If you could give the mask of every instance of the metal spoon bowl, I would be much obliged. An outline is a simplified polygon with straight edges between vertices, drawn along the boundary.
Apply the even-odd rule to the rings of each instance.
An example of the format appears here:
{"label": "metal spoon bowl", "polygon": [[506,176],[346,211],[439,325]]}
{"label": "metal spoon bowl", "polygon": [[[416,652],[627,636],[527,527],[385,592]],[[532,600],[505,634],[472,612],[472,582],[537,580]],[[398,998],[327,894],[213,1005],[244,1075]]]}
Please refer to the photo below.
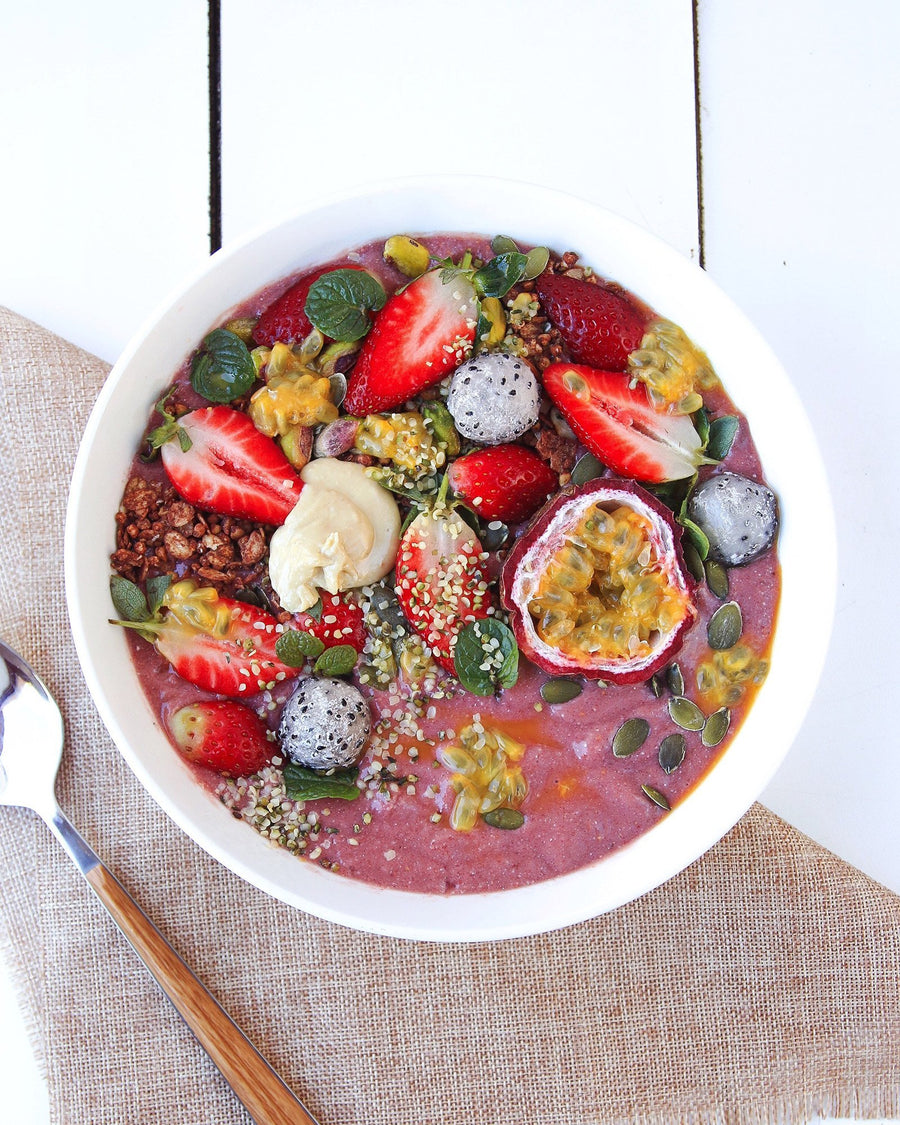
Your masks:
{"label": "metal spoon bowl", "polygon": [[0,640],[0,804],[30,808],[46,822],[161,987],[258,1125],[318,1125],[314,1118],[203,985],[59,809],[54,786],[64,746],[64,725],[59,707],[39,677],[20,656]]}

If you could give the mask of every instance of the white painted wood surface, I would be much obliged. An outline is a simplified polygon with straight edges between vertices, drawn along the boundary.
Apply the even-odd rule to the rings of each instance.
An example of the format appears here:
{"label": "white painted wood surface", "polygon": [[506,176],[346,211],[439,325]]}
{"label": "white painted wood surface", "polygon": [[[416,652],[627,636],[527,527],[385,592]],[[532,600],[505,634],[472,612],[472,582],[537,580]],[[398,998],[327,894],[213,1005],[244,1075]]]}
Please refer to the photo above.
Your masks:
{"label": "white painted wood surface", "polygon": [[[896,190],[900,161],[894,144],[900,122],[900,92],[894,48],[900,34],[900,4],[867,1],[847,10],[835,4],[758,0],[752,5],[730,5],[707,0],[701,4],[700,41],[706,268],[764,333],[791,375],[815,427],[828,470],[839,529],[839,590],[832,644],[818,696],[791,754],[762,799],[789,822],[900,893],[900,824],[895,797],[900,790],[900,739],[888,716],[899,673],[897,561],[900,556],[900,477],[895,466],[900,405],[896,336],[900,234]],[[815,565],[815,544],[809,544],[810,567]]]}
{"label": "white painted wood surface", "polygon": [[491,174],[553,186],[598,201],[649,229],[687,255],[696,255],[698,240],[696,196],[692,26],[690,0],[644,0],[624,5],[602,0],[570,0],[550,6],[543,0],[518,0],[514,6],[494,0],[457,0],[447,7],[411,0],[319,0],[299,6],[284,0],[225,0],[223,7],[223,231],[228,240],[333,189],[405,175],[435,173]]}
{"label": "white painted wood surface", "polygon": [[0,55],[0,104],[4,105],[0,145],[0,213],[3,225],[0,246],[0,302],[110,361],[177,284],[208,255],[208,190],[207,25],[205,7],[166,0],[143,6],[96,0],[73,6],[56,0],[42,4],[4,4]]}
{"label": "white painted wood surface", "polygon": [[[835,0],[761,0],[751,6],[699,0],[706,265],[757,324],[794,377],[821,440],[841,526],[841,581],[836,628],[821,692],[792,754],[764,797],[772,809],[899,892],[900,850],[892,799],[900,780],[898,745],[881,717],[898,665],[893,572],[900,550],[893,446],[899,410],[891,325],[900,294],[895,265],[900,253],[893,189],[899,167],[893,144],[900,118],[893,46],[900,32],[900,8],[891,0],[861,0],[850,12]],[[619,212],[696,258],[699,247],[694,118],[693,28],[690,0],[573,0],[551,7],[541,0],[522,0],[513,8],[496,0],[459,0],[450,9],[409,0],[312,0],[301,6],[285,0],[222,0],[223,233],[232,240],[330,189],[402,175],[438,171],[495,173],[567,189]],[[209,252],[206,7],[162,0],[146,11],[105,0],[89,0],[75,9],[54,0],[40,8],[7,5],[0,54],[4,111],[0,300],[111,361],[162,298]],[[46,1125],[47,1103],[8,984],[0,972],[0,1118],[21,1125]]]}

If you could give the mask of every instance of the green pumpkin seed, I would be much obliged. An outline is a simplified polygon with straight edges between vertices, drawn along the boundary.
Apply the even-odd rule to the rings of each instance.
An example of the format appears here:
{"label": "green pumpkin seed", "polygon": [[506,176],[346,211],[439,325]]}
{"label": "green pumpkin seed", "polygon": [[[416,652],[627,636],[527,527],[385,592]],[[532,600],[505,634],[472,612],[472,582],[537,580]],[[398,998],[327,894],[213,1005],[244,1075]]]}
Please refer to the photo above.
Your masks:
{"label": "green pumpkin seed", "polygon": [[540,693],[543,700],[549,704],[560,704],[568,702],[580,695],[583,689],[581,684],[568,678],[556,678],[548,681],[542,686]]}
{"label": "green pumpkin seed", "polygon": [[623,758],[629,756],[637,751],[645,742],[649,734],[649,723],[644,718],[632,718],[624,722],[617,731],[613,739],[612,746],[614,757]]}
{"label": "green pumpkin seed", "polygon": [[709,622],[707,629],[707,637],[710,647],[715,650],[721,651],[729,649],[735,645],[740,638],[742,631],[742,614],[739,606],[736,602],[732,601],[726,603],[716,610]]}
{"label": "green pumpkin seed", "polygon": [[571,475],[571,484],[580,485],[601,476],[605,470],[603,463],[592,454],[586,453],[576,462]]}
{"label": "green pumpkin seed", "polygon": [[669,700],[667,707],[670,716],[677,725],[683,729],[691,731],[699,731],[703,729],[706,720],[704,714],[696,704],[683,696],[678,696]]}
{"label": "green pumpkin seed", "polygon": [[703,729],[701,740],[704,746],[712,748],[720,744],[726,735],[730,725],[731,713],[728,708],[723,707],[709,716]]}
{"label": "green pumpkin seed", "polygon": [[513,253],[518,252],[518,247],[514,240],[505,235],[497,235],[492,239],[491,246],[493,254],[497,255],[505,253]]}
{"label": "green pumpkin seed", "polygon": [[536,278],[543,273],[547,266],[549,259],[549,248],[540,246],[532,249],[527,256],[523,279],[532,279]]}
{"label": "green pumpkin seed", "polygon": [[705,563],[706,579],[710,591],[721,601],[726,601],[729,591],[729,581],[727,569],[720,563],[714,560],[707,559]]}
{"label": "green pumpkin seed", "polygon": [[658,754],[659,765],[668,775],[681,765],[685,757],[686,743],[684,736],[678,732],[665,737],[660,744]]}
{"label": "green pumpkin seed", "polygon": [[659,791],[653,787],[642,783],[641,788],[645,795],[655,804],[664,810],[669,812],[670,806],[668,799]]}
{"label": "green pumpkin seed", "polygon": [[658,672],[653,674],[653,675],[649,681],[650,692],[654,695],[655,698],[660,698],[663,692],[664,684],[664,677],[662,673]]}
{"label": "green pumpkin seed", "polygon": [[666,670],[666,680],[669,690],[673,696],[683,696],[685,688],[684,678],[679,663],[675,662]]}
{"label": "green pumpkin seed", "polygon": [[519,829],[524,823],[525,817],[519,810],[507,807],[500,807],[483,814],[483,821],[492,827],[508,830]]}
{"label": "green pumpkin seed", "polygon": [[703,581],[705,574],[704,565],[699,553],[691,542],[686,539],[682,541],[682,546],[685,564],[693,578],[698,582]]}

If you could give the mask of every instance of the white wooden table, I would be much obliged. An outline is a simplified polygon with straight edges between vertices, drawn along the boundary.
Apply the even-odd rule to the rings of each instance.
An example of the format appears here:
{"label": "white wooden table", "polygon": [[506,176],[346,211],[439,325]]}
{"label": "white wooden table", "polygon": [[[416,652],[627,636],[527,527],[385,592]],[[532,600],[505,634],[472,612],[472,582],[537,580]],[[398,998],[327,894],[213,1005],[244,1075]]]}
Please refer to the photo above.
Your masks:
{"label": "white wooden table", "polygon": [[[255,0],[223,0],[210,6],[220,35],[221,101],[208,98],[208,59],[218,53],[204,4],[164,0],[144,6],[89,0],[75,6],[52,0],[41,5],[6,5],[0,79],[3,96],[0,301],[111,361],[150,313],[210,251],[332,189],[399,175],[445,171],[495,174],[561,187],[623,214],[700,262],[761,329],[794,379],[820,439],[832,486],[840,536],[840,585],[834,634],[820,691],[793,750],[762,800],[789,822],[900,893],[899,745],[884,713],[900,682],[896,572],[900,548],[897,443],[900,409],[896,317],[900,300],[896,138],[900,115],[895,46],[900,36],[900,5],[894,0],[765,0],[680,0],[456,1],[451,5],[409,0]],[[46,1099],[8,986],[0,991],[0,1118],[22,1125],[47,1122]]]}

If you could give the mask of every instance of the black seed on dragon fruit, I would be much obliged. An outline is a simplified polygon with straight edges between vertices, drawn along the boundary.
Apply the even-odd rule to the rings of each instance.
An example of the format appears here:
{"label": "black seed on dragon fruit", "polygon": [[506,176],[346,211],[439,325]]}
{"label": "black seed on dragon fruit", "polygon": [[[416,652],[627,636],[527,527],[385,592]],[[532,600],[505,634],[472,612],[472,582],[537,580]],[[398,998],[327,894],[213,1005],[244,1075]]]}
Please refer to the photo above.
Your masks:
{"label": "black seed on dragon fruit", "polygon": [[457,429],[462,436],[485,445],[493,445],[512,441],[531,429],[538,421],[540,395],[537,378],[527,361],[507,353],[489,353],[474,357],[461,365],[453,375],[446,406],[453,417]]}
{"label": "black seed on dragon fruit", "polygon": [[277,734],[282,753],[292,761],[312,770],[344,769],[353,765],[359,757],[369,737],[371,725],[368,703],[356,687],[342,680],[312,676],[301,679],[284,707]]}
{"label": "black seed on dragon fruit", "polygon": [[724,472],[713,476],[696,488],[689,501],[688,512],[689,518],[703,530],[710,542],[710,558],[729,566],[739,566],[753,561],[773,545],[778,525],[777,502],[773,492],[765,486],[733,472]]}

